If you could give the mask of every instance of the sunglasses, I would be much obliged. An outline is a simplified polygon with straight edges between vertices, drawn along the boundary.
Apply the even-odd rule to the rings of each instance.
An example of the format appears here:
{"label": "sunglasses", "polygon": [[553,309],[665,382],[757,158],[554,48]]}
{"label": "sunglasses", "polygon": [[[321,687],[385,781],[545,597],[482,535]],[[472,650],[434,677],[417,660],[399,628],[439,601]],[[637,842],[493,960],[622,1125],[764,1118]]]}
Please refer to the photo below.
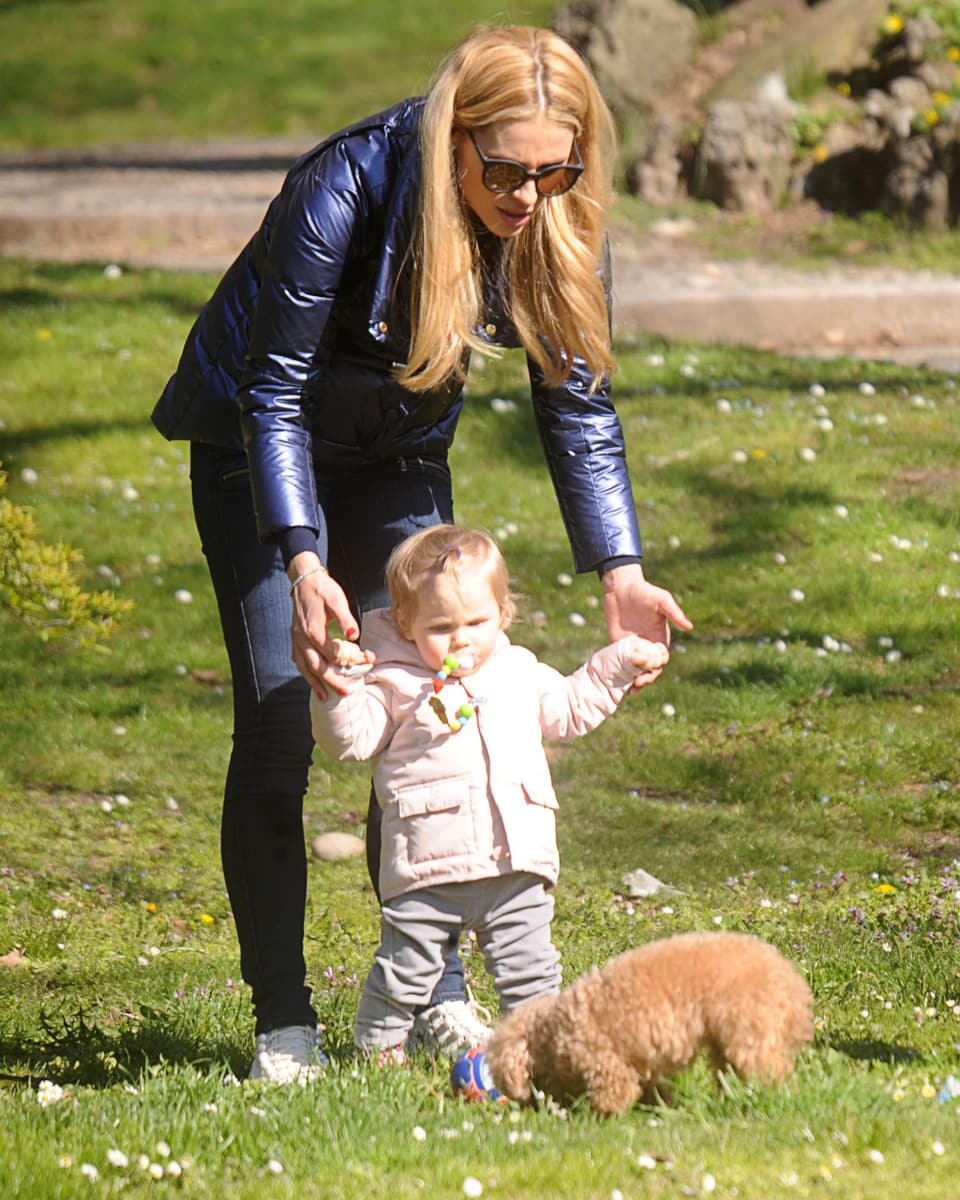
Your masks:
{"label": "sunglasses", "polygon": [[564,194],[572,188],[584,170],[584,164],[575,140],[572,145],[573,161],[565,163],[551,164],[535,171],[528,171],[524,165],[514,160],[488,157],[481,150],[472,131],[467,131],[482,165],[482,183],[489,191],[499,194],[511,193],[519,189],[529,180],[534,180],[539,196],[554,197]]}

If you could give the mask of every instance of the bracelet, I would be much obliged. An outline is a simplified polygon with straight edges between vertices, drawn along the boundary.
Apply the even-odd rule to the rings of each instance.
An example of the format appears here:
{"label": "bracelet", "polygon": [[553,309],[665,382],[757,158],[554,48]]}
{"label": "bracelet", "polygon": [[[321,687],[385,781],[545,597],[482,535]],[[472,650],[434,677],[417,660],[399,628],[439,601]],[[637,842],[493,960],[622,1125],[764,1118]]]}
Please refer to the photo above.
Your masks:
{"label": "bracelet", "polygon": [[318,572],[328,573],[326,567],[322,564],[318,564],[299,574],[292,582],[290,588],[290,596],[292,597],[298,585],[307,577]]}

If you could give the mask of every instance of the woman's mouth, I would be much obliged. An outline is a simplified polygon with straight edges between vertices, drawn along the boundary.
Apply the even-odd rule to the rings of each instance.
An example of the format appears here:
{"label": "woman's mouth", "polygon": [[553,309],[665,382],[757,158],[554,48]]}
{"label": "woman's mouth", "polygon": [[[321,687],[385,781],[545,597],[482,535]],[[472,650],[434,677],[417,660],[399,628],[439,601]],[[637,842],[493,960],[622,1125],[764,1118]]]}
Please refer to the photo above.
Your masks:
{"label": "woman's mouth", "polygon": [[498,213],[506,225],[513,229],[520,229],[528,223],[532,215],[532,210],[528,211],[516,212],[498,207]]}

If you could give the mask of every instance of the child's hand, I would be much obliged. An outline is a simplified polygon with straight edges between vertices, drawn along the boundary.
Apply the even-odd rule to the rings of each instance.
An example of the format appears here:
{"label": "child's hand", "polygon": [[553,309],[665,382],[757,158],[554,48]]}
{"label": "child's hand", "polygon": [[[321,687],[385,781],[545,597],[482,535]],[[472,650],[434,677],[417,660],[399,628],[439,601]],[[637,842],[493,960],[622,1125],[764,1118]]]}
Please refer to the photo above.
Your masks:
{"label": "child's hand", "polygon": [[366,674],[372,667],[375,661],[375,655],[373,651],[363,649],[354,642],[341,639],[333,638],[330,643],[332,654],[331,660],[334,664],[339,674],[349,678]]}
{"label": "child's hand", "polygon": [[632,641],[630,661],[641,675],[662,670],[669,660],[669,651],[663,643],[651,641],[635,636]]}

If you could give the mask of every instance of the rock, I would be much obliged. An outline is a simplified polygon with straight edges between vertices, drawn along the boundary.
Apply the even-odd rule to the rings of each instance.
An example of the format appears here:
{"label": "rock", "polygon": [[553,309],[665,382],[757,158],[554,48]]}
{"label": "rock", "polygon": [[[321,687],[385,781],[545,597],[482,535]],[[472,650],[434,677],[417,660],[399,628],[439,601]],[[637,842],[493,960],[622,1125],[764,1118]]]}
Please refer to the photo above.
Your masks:
{"label": "rock", "polygon": [[923,81],[910,75],[903,75],[891,80],[888,89],[889,94],[897,104],[912,110],[914,113],[922,111],[930,106],[932,102],[930,91]]}
{"label": "rock", "polygon": [[910,136],[914,110],[897,103],[888,92],[872,88],[865,97],[863,108],[865,118],[864,125],[864,138],[875,143],[890,134],[899,138],[905,138]]}
{"label": "rock", "polygon": [[659,894],[664,895],[680,895],[679,890],[664,883],[640,867],[622,876],[622,882],[627,889],[628,895],[632,898],[644,898]]}
{"label": "rock", "polygon": [[590,65],[604,98],[616,113],[635,106],[645,110],[654,108],[664,88],[688,62],[694,45],[696,22],[693,11],[674,0],[571,0],[557,14],[553,23],[554,30],[573,44]]}
{"label": "rock", "polygon": [[355,857],[365,852],[365,844],[362,838],[352,834],[339,832],[330,832],[313,837],[311,841],[311,849],[315,858],[324,861],[336,861]]}
{"label": "rock", "polygon": [[756,96],[758,87],[770,72],[779,72],[789,82],[811,72],[846,72],[869,57],[864,48],[874,45],[880,22],[888,9],[888,0],[822,0],[817,5],[799,12],[778,13],[776,5],[770,4],[766,33],[761,42],[744,55],[739,63],[719,80],[709,95],[708,102],[732,98],[746,100]]}
{"label": "rock", "polygon": [[782,109],[755,102],[726,100],[715,103],[709,113],[696,149],[690,191],[694,197],[711,200],[726,210],[766,213],[776,208],[785,194],[790,178],[793,149],[789,113]]}
{"label": "rock", "polygon": [[916,77],[922,81],[931,93],[936,92],[950,93],[956,80],[957,68],[954,62],[948,59],[944,61],[926,61],[918,65],[915,70]]}
{"label": "rock", "polygon": [[928,16],[914,16],[907,19],[898,40],[903,49],[905,59],[912,66],[917,66],[924,61],[928,47],[939,41],[943,36],[943,30],[936,20]]}
{"label": "rock", "polygon": [[917,136],[893,142],[890,148],[890,168],[886,178],[882,207],[891,215],[903,217],[913,226],[933,231],[944,231],[956,220],[960,206],[960,119],[950,127],[945,124],[937,129],[932,136]]}
{"label": "rock", "polygon": [[656,122],[653,133],[643,157],[629,166],[626,173],[626,183],[631,194],[638,195],[648,203],[656,205],[668,205],[674,202],[677,196],[681,167],[681,145],[685,132],[681,122],[668,115],[662,115]]}
{"label": "rock", "polygon": [[784,110],[788,115],[793,116],[799,107],[790,99],[786,82],[781,72],[777,71],[770,71],[760,82],[754,98],[761,105]]}

